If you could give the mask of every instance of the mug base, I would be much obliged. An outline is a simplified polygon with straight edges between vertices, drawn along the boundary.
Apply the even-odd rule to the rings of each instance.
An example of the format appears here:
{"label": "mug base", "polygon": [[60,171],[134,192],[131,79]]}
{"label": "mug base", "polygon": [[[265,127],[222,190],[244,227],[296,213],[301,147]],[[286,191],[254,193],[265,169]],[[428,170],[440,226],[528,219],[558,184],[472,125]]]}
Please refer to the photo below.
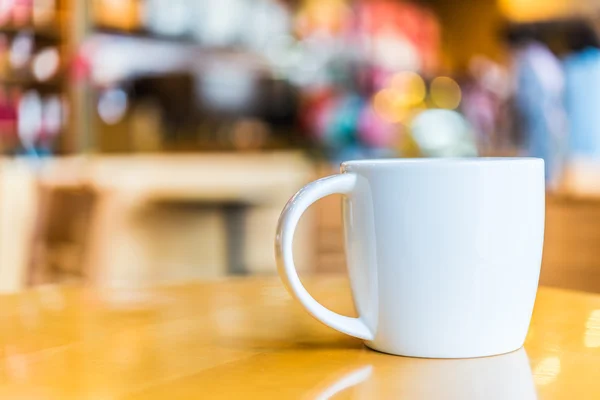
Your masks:
{"label": "mug base", "polygon": [[372,343],[364,341],[364,345],[371,350],[381,353],[395,356],[404,357],[414,358],[431,359],[469,359],[490,357],[502,355],[515,352],[519,350],[523,347],[523,344],[515,348],[504,351],[486,353],[482,354],[448,355],[442,355],[438,356],[432,355],[425,355],[402,353],[398,353],[387,351],[383,349],[379,348]]}

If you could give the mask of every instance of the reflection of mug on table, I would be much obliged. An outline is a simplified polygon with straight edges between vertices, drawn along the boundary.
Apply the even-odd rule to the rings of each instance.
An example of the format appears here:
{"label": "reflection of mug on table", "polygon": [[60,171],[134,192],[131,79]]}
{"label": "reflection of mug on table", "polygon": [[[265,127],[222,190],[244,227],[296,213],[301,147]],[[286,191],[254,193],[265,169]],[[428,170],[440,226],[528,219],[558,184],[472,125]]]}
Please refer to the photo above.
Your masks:
{"label": "reflection of mug on table", "polygon": [[419,400],[501,400],[509,399],[536,400],[537,396],[527,354],[523,348],[515,352],[499,356],[484,358],[457,360],[439,360],[404,358],[391,358],[387,360],[380,359],[376,366],[368,364],[350,371],[319,387],[311,398],[322,400],[328,399],[346,390],[350,397],[360,399],[384,399],[389,398]]}

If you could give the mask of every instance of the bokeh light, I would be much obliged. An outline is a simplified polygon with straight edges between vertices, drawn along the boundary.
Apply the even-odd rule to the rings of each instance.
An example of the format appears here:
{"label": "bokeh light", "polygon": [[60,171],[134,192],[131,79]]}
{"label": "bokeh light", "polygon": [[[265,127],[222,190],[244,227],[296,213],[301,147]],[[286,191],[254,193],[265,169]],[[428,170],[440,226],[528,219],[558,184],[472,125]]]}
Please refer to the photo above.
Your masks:
{"label": "bokeh light", "polygon": [[593,310],[590,314],[586,323],[586,330],[584,338],[584,346],[591,348],[596,348],[600,347],[600,310]]}
{"label": "bokeh light", "polygon": [[36,90],[31,90],[25,93],[24,93],[19,102],[18,109],[18,135],[23,145],[28,148],[32,147],[40,130],[43,111],[41,95]]}
{"label": "bokeh light", "polygon": [[542,359],[537,366],[536,365],[533,371],[533,375],[535,383],[540,386],[549,384],[553,382],[559,374],[561,370],[561,363],[558,357],[553,356]]}
{"label": "bokeh light", "polygon": [[33,37],[30,33],[26,32],[22,33],[19,33],[12,42],[9,56],[9,60],[10,64],[13,68],[18,69],[24,67],[30,60],[32,51],[34,46]]}
{"label": "bokeh light", "polygon": [[59,68],[60,60],[58,49],[54,47],[50,47],[42,50],[34,57],[33,61],[32,70],[35,77],[40,81],[45,81],[53,77],[57,72]]}
{"label": "bokeh light", "polygon": [[413,106],[417,105],[423,101],[426,95],[426,88],[424,80],[417,73],[410,71],[404,71],[396,74],[392,77],[390,85],[393,90],[398,93],[398,95],[395,100],[403,106]]}
{"label": "bokeh light", "polygon": [[414,113],[415,109],[421,109],[426,95],[426,88],[425,83],[422,77],[416,73],[411,71],[403,71],[397,73],[388,81],[388,85],[373,96],[372,105],[377,114],[387,122],[396,123],[400,122],[405,123]]}
{"label": "bokeh light", "polygon": [[389,122],[398,122],[402,117],[401,113],[396,109],[398,93],[394,90],[389,88],[385,88],[376,93],[373,97],[373,107],[377,114],[383,119]]}
{"label": "bokeh light", "polygon": [[460,87],[456,81],[448,77],[436,77],[431,83],[430,89],[431,95],[431,99],[437,107],[447,109],[456,109],[460,104],[462,95]]}
{"label": "bokeh light", "polygon": [[431,109],[422,112],[412,120],[411,125],[412,135],[422,154],[429,157],[454,157],[477,156],[477,151],[473,137],[468,123],[464,117],[455,111],[440,109]]}
{"label": "bokeh light", "polygon": [[402,129],[402,125],[392,124],[379,117],[372,107],[366,107],[361,113],[359,121],[359,134],[362,141],[366,144],[373,147],[383,147],[392,145],[396,140]]}
{"label": "bokeh light", "polygon": [[98,102],[98,113],[100,117],[105,123],[110,125],[118,123],[123,117],[127,111],[128,101],[127,94],[122,89],[116,88],[112,88],[103,92],[100,96]]}
{"label": "bokeh light", "polygon": [[63,118],[63,103],[60,97],[56,95],[52,95],[45,99],[43,105],[43,124],[46,130],[49,135],[54,136],[58,134],[62,126]]}

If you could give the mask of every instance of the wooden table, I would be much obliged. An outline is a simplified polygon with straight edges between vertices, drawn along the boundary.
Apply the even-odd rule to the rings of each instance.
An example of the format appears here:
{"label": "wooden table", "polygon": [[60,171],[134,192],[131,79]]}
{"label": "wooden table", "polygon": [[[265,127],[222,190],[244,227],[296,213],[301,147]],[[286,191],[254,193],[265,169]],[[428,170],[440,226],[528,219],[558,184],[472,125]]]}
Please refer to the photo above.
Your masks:
{"label": "wooden table", "polygon": [[[238,278],[139,291],[92,291],[75,288],[44,287],[20,294],[0,297],[0,398],[12,399],[299,399],[353,398],[362,399],[554,399],[600,399],[600,296],[549,288],[540,289],[530,332],[524,350],[497,357],[466,360],[431,360],[396,357],[368,350],[358,341],[327,328],[316,322],[294,303],[276,278]],[[306,279],[307,286],[317,299],[335,311],[354,314],[346,279],[335,276]]]}

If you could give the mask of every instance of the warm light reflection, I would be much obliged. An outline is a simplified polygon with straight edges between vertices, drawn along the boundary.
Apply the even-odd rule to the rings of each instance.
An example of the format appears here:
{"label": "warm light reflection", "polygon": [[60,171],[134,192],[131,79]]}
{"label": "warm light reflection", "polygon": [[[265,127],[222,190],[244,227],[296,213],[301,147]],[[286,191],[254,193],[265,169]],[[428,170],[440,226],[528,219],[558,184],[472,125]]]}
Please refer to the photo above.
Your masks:
{"label": "warm light reflection", "polygon": [[559,357],[549,357],[544,359],[534,368],[533,372],[534,380],[537,385],[545,385],[549,384],[555,380],[561,370],[561,365]]}
{"label": "warm light reflection", "polygon": [[547,20],[568,15],[573,14],[577,8],[584,8],[588,2],[584,1],[580,2],[576,1],[552,0],[498,0],[498,6],[503,15],[512,21],[525,22]]}
{"label": "warm light reflection", "polygon": [[425,83],[419,75],[410,71],[404,71],[393,75],[390,86],[397,94],[395,99],[398,106],[403,106],[407,107],[416,105],[420,103],[424,100],[426,93]]}
{"label": "warm light reflection", "polygon": [[315,397],[315,400],[325,400],[330,399],[339,393],[349,388],[365,382],[371,377],[373,370],[373,365],[367,365],[349,373],[338,380],[324,390]]}
{"label": "warm light reflection", "polygon": [[396,108],[396,99],[397,93],[392,89],[387,88],[382,90],[375,94],[373,98],[373,107],[377,114],[383,119],[389,122],[399,122],[402,117],[401,113]]}
{"label": "warm light reflection", "polygon": [[26,356],[19,351],[20,350],[13,346],[5,346],[4,351],[4,363],[5,375],[12,380],[19,382],[23,382],[28,378],[29,374],[29,365]]}
{"label": "warm light reflection", "polygon": [[296,27],[301,36],[307,36],[314,32],[333,35],[343,31],[348,21],[348,16],[351,12],[346,0],[306,0],[301,2],[296,18]]}
{"label": "warm light reflection", "polygon": [[586,325],[586,331],[584,337],[584,346],[592,348],[600,347],[600,310],[593,310],[587,320]]}
{"label": "warm light reflection", "polygon": [[436,77],[431,83],[431,98],[435,105],[441,108],[448,109],[454,109],[458,107],[461,101],[462,94],[458,83],[451,78],[447,77]]}
{"label": "warm light reflection", "polygon": [[373,98],[373,108],[380,117],[386,121],[392,123],[405,122],[409,117],[413,115],[414,108],[422,106],[426,93],[426,88],[423,79],[416,73],[409,71],[404,71],[398,73],[393,76],[389,83],[389,87],[383,89],[376,93]]}
{"label": "warm light reflection", "polygon": [[40,285],[35,289],[39,297],[41,307],[48,310],[57,311],[63,310],[65,307],[65,299],[63,294],[59,287],[54,285]]}

